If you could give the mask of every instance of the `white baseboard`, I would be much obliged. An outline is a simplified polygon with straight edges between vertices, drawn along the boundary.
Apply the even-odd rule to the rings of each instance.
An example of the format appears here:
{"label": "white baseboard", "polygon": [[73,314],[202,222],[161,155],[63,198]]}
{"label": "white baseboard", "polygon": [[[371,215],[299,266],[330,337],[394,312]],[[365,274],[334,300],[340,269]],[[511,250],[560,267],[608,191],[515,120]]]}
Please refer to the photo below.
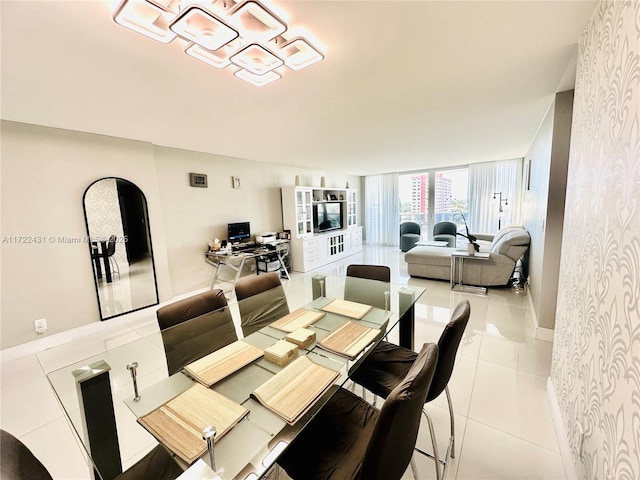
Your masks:
{"label": "white baseboard", "polygon": [[121,326],[125,326],[129,323],[145,317],[155,316],[155,311],[162,306],[187,297],[209,290],[207,287],[199,290],[176,296],[170,300],[136,311],[103,321],[98,321],[69,330],[49,335],[29,342],[5,349],[0,352],[0,363],[11,361],[49,349],[79,338],[96,333],[106,328]]}
{"label": "white baseboard", "polygon": [[567,432],[565,428],[553,384],[550,377],[547,379],[546,390],[548,403],[557,438],[565,474],[567,480],[578,480],[578,476],[572,455]]}
{"label": "white baseboard", "polygon": [[553,342],[554,338],[554,330],[541,327],[536,327],[536,329],[535,338],[540,340],[549,342]]}
{"label": "white baseboard", "polygon": [[554,338],[554,330],[542,327],[539,326],[537,316],[535,311],[530,293],[530,289],[527,287],[527,297],[529,305],[529,310],[531,314],[531,319],[535,332],[535,338],[542,341],[553,342]]}

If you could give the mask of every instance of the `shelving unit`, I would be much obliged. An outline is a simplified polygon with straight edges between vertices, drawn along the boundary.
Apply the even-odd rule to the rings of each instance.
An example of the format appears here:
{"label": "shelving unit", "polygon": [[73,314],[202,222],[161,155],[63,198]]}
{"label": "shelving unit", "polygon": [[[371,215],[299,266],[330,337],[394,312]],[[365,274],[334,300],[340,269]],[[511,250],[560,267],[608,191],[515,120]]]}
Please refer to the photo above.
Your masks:
{"label": "shelving unit", "polygon": [[[284,229],[290,230],[292,235],[290,256],[291,260],[291,266],[294,271],[305,272],[332,262],[344,257],[362,251],[362,227],[358,226],[358,190],[347,188],[318,188],[297,186],[299,187],[282,187],[283,223]],[[313,206],[329,202],[339,202],[341,206],[341,228],[325,232],[319,234],[313,219]]]}

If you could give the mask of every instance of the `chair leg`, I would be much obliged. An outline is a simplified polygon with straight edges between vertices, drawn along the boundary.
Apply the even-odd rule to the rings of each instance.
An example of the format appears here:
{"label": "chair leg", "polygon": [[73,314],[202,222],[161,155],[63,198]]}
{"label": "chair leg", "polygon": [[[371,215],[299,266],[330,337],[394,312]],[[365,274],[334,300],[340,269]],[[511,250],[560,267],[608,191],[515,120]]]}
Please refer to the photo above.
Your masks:
{"label": "chair leg", "polygon": [[415,460],[414,456],[412,456],[410,465],[411,465],[412,474],[414,479],[415,480],[419,480],[419,476],[418,471]]}
{"label": "chair leg", "polygon": [[[448,403],[450,418],[450,424],[451,432],[444,459],[440,459],[437,444],[435,433],[432,421],[425,407],[423,410],[423,414],[427,420],[433,449],[433,454],[424,451],[417,447],[414,449],[418,452],[434,460],[436,467],[436,480],[445,480],[449,459],[455,457],[455,429],[453,408],[448,387],[445,387]],[[442,463],[442,469],[439,468]]]}
{"label": "chair leg", "polygon": [[112,270],[113,272],[118,274],[120,277],[119,266],[116,260],[111,256],[110,258],[109,256],[109,260],[112,266]]}
{"label": "chair leg", "polygon": [[442,480],[441,473],[440,465],[440,461],[438,453],[437,443],[432,421],[427,411],[423,407],[423,413],[427,419],[432,445],[433,451],[433,455],[426,454],[434,459],[436,471],[436,480]]}
{"label": "chair leg", "polygon": [[447,385],[445,388],[446,397],[447,397],[449,411],[450,417],[450,428],[451,432],[450,439],[450,454],[451,458],[455,458],[455,432],[454,413],[450,393]]}

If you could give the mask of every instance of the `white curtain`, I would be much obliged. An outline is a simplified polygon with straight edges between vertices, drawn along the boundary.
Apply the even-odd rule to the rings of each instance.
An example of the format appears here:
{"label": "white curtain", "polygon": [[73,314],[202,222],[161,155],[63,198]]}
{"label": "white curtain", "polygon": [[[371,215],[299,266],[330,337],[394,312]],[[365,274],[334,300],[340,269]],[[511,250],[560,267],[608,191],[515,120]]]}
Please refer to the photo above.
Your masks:
{"label": "white curtain", "polygon": [[397,246],[399,241],[399,206],[398,173],[390,174],[369,176],[365,176],[365,235],[366,243],[372,245]]}
{"label": "white curtain", "polygon": [[[469,217],[467,221],[470,231],[477,233],[497,233],[499,224],[503,227],[510,224],[520,222],[520,209],[522,189],[523,159],[519,159],[473,164],[469,166]],[[502,196],[502,204],[500,200],[500,192]]]}

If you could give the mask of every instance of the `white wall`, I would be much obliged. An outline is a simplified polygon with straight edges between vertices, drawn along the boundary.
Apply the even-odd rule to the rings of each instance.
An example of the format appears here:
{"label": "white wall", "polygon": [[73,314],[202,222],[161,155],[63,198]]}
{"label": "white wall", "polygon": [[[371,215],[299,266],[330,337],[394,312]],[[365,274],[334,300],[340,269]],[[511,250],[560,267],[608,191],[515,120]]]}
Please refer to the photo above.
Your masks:
{"label": "white wall", "polygon": [[570,141],[573,98],[573,90],[556,94],[529,150],[525,156],[525,165],[530,162],[530,189],[523,192],[523,223],[527,228],[531,236],[531,243],[528,262],[530,281],[530,293],[539,328],[553,329],[555,325],[555,314],[562,235]]}
{"label": "white wall", "polygon": [[[207,239],[215,236],[226,237],[226,222],[250,220],[254,231],[269,231],[282,229],[279,185],[293,184],[295,175],[301,175],[303,183],[318,185],[321,174],[327,176],[327,185],[359,184],[360,177],[335,175],[312,169],[304,171],[290,167],[270,165],[219,156],[152,146],[148,143],[19,123],[3,121],[1,125],[1,264],[0,348],[4,349],[42,337],[36,334],[33,325],[34,319],[47,318],[49,329],[46,336],[100,320],[88,246],[84,240],[86,229],[82,204],[83,191],[94,181],[103,177],[121,177],[138,185],[147,198],[160,301],[206,286],[210,270],[203,257]],[[206,173],[209,177],[209,189],[189,188],[189,172]],[[241,177],[241,189],[231,190],[231,175]],[[24,243],[23,237],[34,237],[43,243]],[[78,243],[61,242],[58,237],[78,239]]]}
{"label": "white wall", "polygon": [[[272,165],[240,159],[161,147],[154,147],[164,223],[166,228],[172,291],[176,295],[206,287],[212,269],[204,259],[208,239],[227,239],[227,223],[249,221],[252,233],[283,230],[280,186],[294,184],[296,174],[301,176],[301,185],[320,186],[320,177],[325,174],[327,186],[344,186],[348,180],[351,185],[357,186],[360,177],[335,175],[318,170],[300,170],[288,166]],[[208,188],[194,188],[189,186],[189,172],[207,174]],[[241,189],[232,188],[232,176],[240,177]]]}
{"label": "white wall", "polygon": [[[592,15],[580,40],[567,190],[562,253],[551,380],[570,446],[572,460],[577,468],[578,478],[632,480],[640,478],[640,116],[640,2],[611,1],[601,3]],[[580,448],[581,432],[584,432],[584,442]]]}

